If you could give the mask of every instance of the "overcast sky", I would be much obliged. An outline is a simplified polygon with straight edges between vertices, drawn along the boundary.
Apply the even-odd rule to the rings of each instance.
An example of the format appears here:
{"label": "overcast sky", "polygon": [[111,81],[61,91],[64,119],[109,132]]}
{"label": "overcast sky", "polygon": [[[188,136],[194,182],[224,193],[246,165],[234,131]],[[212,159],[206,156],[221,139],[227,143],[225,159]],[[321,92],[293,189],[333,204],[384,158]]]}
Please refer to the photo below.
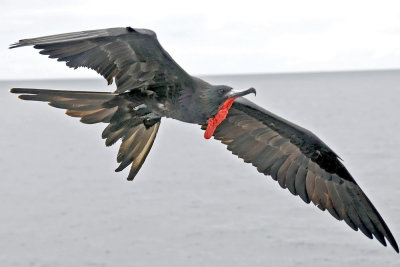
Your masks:
{"label": "overcast sky", "polygon": [[81,69],[74,71],[67,68],[64,64],[46,58],[32,48],[6,49],[10,44],[20,39],[67,32],[122,26],[130,26],[155,30],[163,46],[183,68],[193,75],[207,74],[254,73],[373,69],[385,69],[400,68],[400,0],[361,1],[285,0],[267,1],[212,1],[204,0],[192,2],[171,0],[159,1],[120,1],[116,0],[78,1],[52,1],[2,0],[1,8],[0,53],[2,59],[0,79],[59,78],[99,77],[92,71]]}

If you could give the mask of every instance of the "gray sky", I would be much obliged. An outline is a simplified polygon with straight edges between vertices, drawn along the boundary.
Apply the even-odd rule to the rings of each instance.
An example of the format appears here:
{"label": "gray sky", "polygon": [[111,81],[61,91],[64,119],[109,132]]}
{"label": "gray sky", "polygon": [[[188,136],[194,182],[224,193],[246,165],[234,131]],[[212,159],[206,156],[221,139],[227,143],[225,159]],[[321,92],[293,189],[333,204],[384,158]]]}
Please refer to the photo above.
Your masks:
{"label": "gray sky", "polygon": [[64,64],[46,58],[31,48],[8,50],[7,47],[19,39],[75,31],[121,26],[130,26],[140,28],[149,28],[155,30],[162,45],[182,67],[192,74],[262,73],[281,72],[400,68],[400,0],[362,1],[357,0],[349,1],[294,0],[266,1],[180,1],[173,0],[161,1],[122,1],[118,0],[78,1],[52,1],[2,0],[1,16],[2,24],[0,31],[0,55],[2,59],[0,79],[60,78],[99,77],[92,71],[84,69],[77,71],[69,70]]}

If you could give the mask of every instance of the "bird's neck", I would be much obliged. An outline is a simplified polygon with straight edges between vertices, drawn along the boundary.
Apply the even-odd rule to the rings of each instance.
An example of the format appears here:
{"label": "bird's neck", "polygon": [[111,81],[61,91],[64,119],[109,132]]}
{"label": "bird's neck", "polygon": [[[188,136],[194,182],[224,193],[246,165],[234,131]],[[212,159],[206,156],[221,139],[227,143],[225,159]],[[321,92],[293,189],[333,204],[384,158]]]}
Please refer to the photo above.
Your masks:
{"label": "bird's neck", "polygon": [[204,134],[205,139],[210,139],[214,132],[217,126],[224,120],[225,120],[228,113],[234,101],[237,97],[231,97],[233,98],[228,98],[219,108],[216,115],[210,118],[209,118],[206,130]]}

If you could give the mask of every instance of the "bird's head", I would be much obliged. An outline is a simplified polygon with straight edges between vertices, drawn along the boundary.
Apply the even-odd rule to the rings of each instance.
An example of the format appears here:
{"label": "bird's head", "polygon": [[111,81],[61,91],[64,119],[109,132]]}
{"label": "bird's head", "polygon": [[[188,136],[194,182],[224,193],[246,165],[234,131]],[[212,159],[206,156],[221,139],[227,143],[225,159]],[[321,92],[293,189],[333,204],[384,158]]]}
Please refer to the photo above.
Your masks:
{"label": "bird's head", "polygon": [[220,86],[215,86],[212,88],[210,102],[212,109],[212,117],[209,117],[207,124],[206,130],[204,136],[207,139],[211,138],[216,128],[226,117],[233,103],[236,98],[242,96],[252,93],[256,94],[256,90],[254,88],[250,88],[246,90],[242,91],[235,91],[229,86],[222,85]]}
{"label": "bird's head", "polygon": [[256,96],[256,91],[254,88],[250,88],[246,90],[240,91],[233,90],[233,88],[225,85],[216,85],[209,89],[207,93],[208,102],[210,109],[211,109],[213,114],[217,113],[219,108],[224,104],[226,100],[230,99],[234,99],[238,97],[248,95],[246,94],[254,93]]}

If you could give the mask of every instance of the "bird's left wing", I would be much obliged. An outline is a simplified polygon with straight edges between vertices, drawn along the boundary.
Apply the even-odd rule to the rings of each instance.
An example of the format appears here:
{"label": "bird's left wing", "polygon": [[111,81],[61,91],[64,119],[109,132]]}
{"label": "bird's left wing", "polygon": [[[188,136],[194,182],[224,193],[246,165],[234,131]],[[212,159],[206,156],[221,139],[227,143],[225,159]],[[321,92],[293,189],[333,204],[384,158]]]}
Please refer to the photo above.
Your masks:
{"label": "bird's left wing", "polygon": [[47,55],[51,58],[56,58],[60,61],[65,61],[67,66],[74,68],[83,67],[89,68],[94,70],[100,74],[111,84],[115,77],[117,88],[116,92],[119,93],[139,88],[146,89],[148,86],[156,84],[159,86],[173,86],[177,83],[188,83],[192,82],[191,76],[186,73],[172,58],[162,47],[158,41],[156,35],[153,31],[145,29],[137,29],[129,27],[114,28],[61,34],[29,39],[24,39],[10,46],[10,48],[33,45],[36,48],[41,50],[41,54]]}
{"label": "bird's left wing", "polygon": [[386,246],[385,237],[395,250],[399,252],[397,244],[387,225],[373,205],[340,161],[335,153],[317,137],[309,131],[279,117],[243,98],[238,98],[233,104],[226,119],[217,127],[214,133],[214,138],[220,140],[234,154],[256,167],[258,171],[266,175],[271,175],[273,179],[278,181],[282,188],[287,188],[292,194],[300,196],[302,200],[308,203],[312,202],[322,210],[328,210],[332,216],[339,220],[344,220],[354,231],[359,229],[370,238],[374,237]]}

